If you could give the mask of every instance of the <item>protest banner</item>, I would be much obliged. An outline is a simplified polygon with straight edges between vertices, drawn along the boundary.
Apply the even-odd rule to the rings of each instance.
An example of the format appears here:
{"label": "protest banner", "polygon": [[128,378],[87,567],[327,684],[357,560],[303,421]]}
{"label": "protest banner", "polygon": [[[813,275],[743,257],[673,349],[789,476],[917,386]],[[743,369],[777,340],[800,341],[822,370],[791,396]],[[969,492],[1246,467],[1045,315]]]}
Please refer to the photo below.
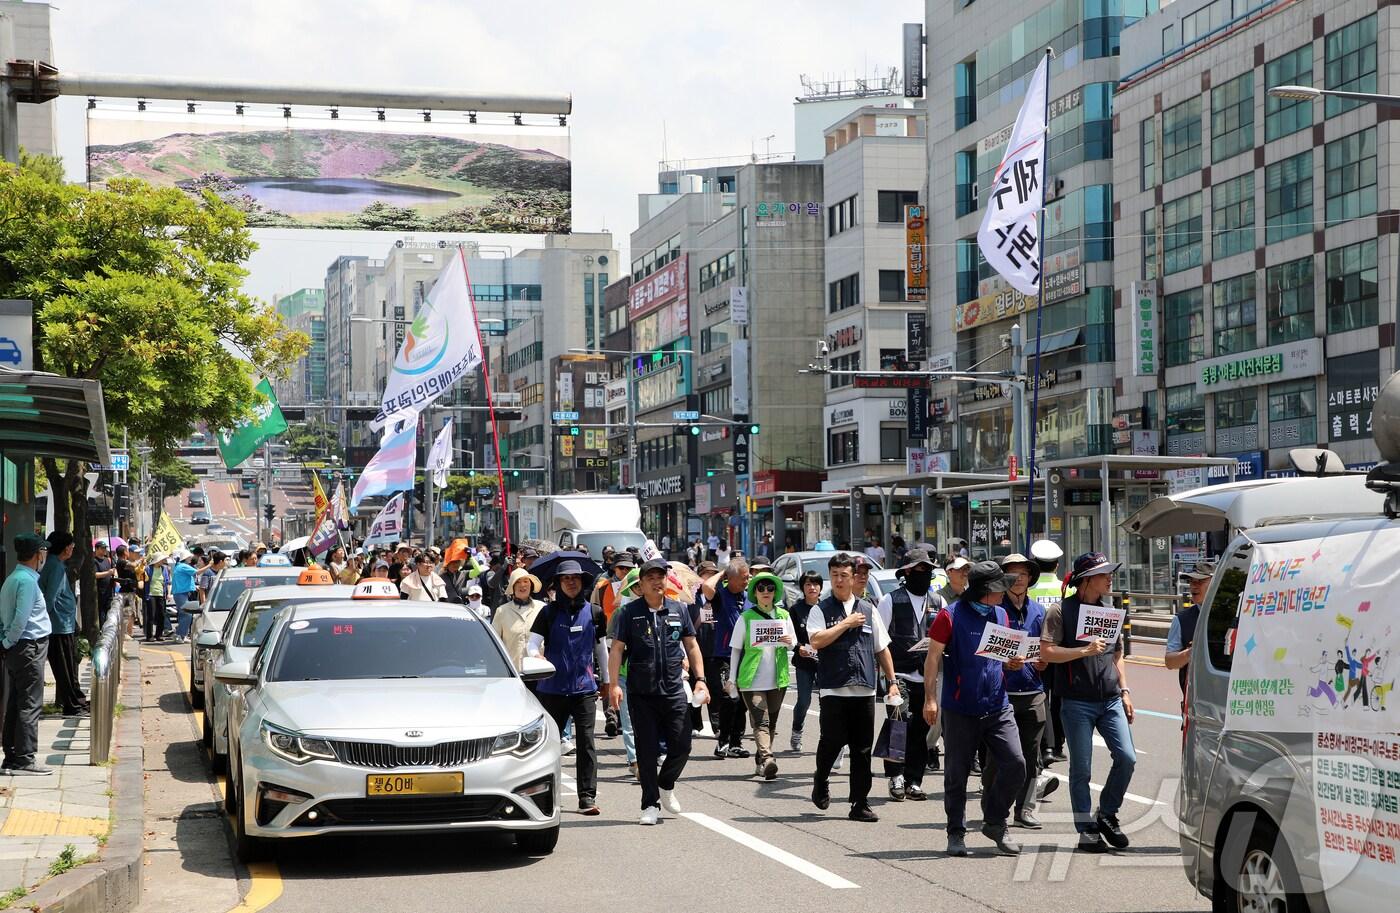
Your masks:
{"label": "protest banner", "polygon": [[1112,647],[1120,637],[1127,611],[1110,607],[1087,605],[1080,605],[1076,636],[1078,640],[1085,641],[1097,638],[1103,641],[1107,647]]}
{"label": "protest banner", "polygon": [[975,655],[1008,661],[1020,658],[1027,637],[1024,632],[994,623],[988,623],[985,627]]}
{"label": "protest banner", "polygon": [[783,645],[783,638],[787,633],[788,625],[786,621],[776,620],[774,621],[758,621],[750,623],[750,646],[755,647],[778,645]]}

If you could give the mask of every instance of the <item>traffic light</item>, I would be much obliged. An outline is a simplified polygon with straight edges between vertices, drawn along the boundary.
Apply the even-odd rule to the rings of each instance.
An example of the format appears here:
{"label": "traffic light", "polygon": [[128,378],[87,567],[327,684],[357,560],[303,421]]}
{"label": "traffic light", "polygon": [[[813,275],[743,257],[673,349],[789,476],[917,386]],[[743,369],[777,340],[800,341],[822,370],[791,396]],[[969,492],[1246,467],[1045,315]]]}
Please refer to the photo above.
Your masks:
{"label": "traffic light", "polygon": [[754,423],[749,425],[749,433],[752,435],[758,435],[760,432],[760,424]]}
{"label": "traffic light", "polygon": [[274,519],[276,512],[275,504],[269,503],[264,506],[264,517],[270,522]]}
{"label": "traffic light", "polygon": [[689,425],[688,432],[692,437],[698,437],[701,433],[701,427],[697,424],[693,423]]}
{"label": "traffic light", "polygon": [[574,437],[579,436],[580,432],[580,427],[575,425],[569,427],[568,432],[569,436]]}
{"label": "traffic light", "polygon": [[114,511],[118,517],[128,517],[130,509],[130,486],[126,484],[116,484],[114,491]]}
{"label": "traffic light", "polygon": [[517,469],[513,469],[511,473],[513,478],[518,478],[520,475],[520,471]]}

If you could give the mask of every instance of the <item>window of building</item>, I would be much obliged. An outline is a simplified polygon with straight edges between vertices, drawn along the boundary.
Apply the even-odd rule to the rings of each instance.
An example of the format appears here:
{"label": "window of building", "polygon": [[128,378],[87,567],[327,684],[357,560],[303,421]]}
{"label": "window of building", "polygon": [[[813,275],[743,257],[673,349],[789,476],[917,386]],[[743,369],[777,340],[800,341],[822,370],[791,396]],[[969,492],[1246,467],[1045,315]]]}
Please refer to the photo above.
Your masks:
{"label": "window of building", "polygon": [[1158,278],[1158,259],[1157,212],[1154,207],[1149,207],[1140,214],[1140,222],[1142,253],[1142,270],[1144,279],[1149,280]]}
{"label": "window of building", "polygon": [[[1270,447],[1298,446],[1310,445],[1316,442],[1316,429],[1317,399],[1315,378],[1303,379],[1268,385],[1268,411],[1270,424]],[[1290,427],[1283,429],[1274,429],[1272,424],[1290,422]],[[1292,431],[1296,425],[1296,434]]]}
{"label": "window of building", "polygon": [[1211,89],[1212,162],[1218,162],[1231,157],[1254,147],[1254,116],[1253,71],[1247,71],[1239,76]]}
{"label": "window of building", "polygon": [[907,457],[906,450],[908,444],[907,429],[904,425],[891,426],[882,425],[880,429],[880,461],[885,462],[905,462]]}
{"label": "window of building", "polygon": [[970,151],[958,151],[955,155],[955,212],[958,217],[978,210],[978,193],[976,169],[976,152]]}
{"label": "window of building", "polygon": [[1157,182],[1156,159],[1156,122],[1155,117],[1150,117],[1140,122],[1140,159],[1141,189],[1145,191],[1156,186]]}
{"label": "window of building", "polygon": [[1314,302],[1314,277],[1313,258],[1309,256],[1268,268],[1266,272],[1266,317],[1268,346],[1309,338],[1315,335]]}
{"label": "window of building", "polygon": [[856,205],[857,201],[857,196],[853,195],[828,207],[828,235],[833,236],[857,225]]}
{"label": "window of building", "polygon": [[955,131],[974,123],[977,117],[976,102],[976,60],[973,59],[956,64],[954,69],[955,113]]}
{"label": "window of building", "polygon": [[583,279],[583,287],[585,318],[585,344],[587,349],[592,350],[597,348],[597,329],[595,297],[595,278],[593,274],[584,274]]}
{"label": "window of building", "polygon": [[737,257],[735,251],[730,251],[721,257],[702,266],[698,276],[699,290],[703,292],[716,287],[726,281],[733,278],[736,273]]}
{"label": "window of building", "polygon": [[[855,371],[860,369],[860,353],[856,352],[847,355],[830,358],[830,367],[835,370],[846,371]],[[854,382],[850,375],[843,376],[832,373],[829,377],[829,389],[836,389],[849,386]]]}
{"label": "window of building", "polygon": [[1163,275],[1169,275],[1202,264],[1201,245],[1203,230],[1201,193],[1197,192],[1163,204],[1162,224]]}
{"label": "window of building", "polygon": [[1197,391],[1195,383],[1166,388],[1165,423],[1168,436],[1203,433],[1205,429],[1205,407],[1204,396]]}
{"label": "window of building", "polygon": [[1204,357],[1204,333],[1203,294],[1201,289],[1195,288],[1163,296],[1163,360],[1167,367],[1188,364]]}
{"label": "window of building", "polygon": [[[1310,126],[1312,122],[1313,99],[1299,100],[1277,98],[1265,95],[1265,138],[1268,142]],[[1265,86],[1298,85],[1313,86],[1313,46],[1309,43],[1267,63],[1265,69]]]}
{"label": "window of building", "polygon": [[878,221],[882,223],[904,223],[905,205],[918,205],[918,191],[900,191],[879,190],[878,195]]}
{"label": "window of building", "polygon": [[1251,271],[1243,275],[1215,282],[1212,286],[1213,304],[1213,324],[1214,354],[1218,356],[1249,351],[1256,347],[1256,288],[1255,273]]}
{"label": "window of building", "polygon": [[880,302],[903,302],[905,298],[905,270],[879,270]]}
{"label": "window of building", "polygon": [[1051,101],[1049,139],[1048,174],[1060,174],[1085,161],[1111,159],[1113,146],[1112,107],[1113,83],[1090,83],[1070,94]]}
{"label": "window of building", "polygon": [[[1325,37],[1325,89],[1364,93],[1375,93],[1377,89],[1377,16],[1373,14],[1334,31]],[[1363,102],[1327,97],[1325,101],[1327,119],[1358,106]]]}
{"label": "window of building", "polygon": [[828,433],[828,445],[827,460],[828,466],[844,465],[859,462],[859,445],[858,430],[853,429],[845,431],[833,432]]}
{"label": "window of building", "polygon": [[1325,144],[1325,194],[1327,223],[1331,224],[1375,213],[1377,209],[1377,166],[1376,129],[1372,127]]}
{"label": "window of building", "polygon": [[707,415],[725,416],[732,413],[732,387],[727,384],[721,387],[700,393],[701,411]]}
{"label": "window of building", "polygon": [[1163,150],[1163,180],[1168,182],[1186,174],[1198,171],[1201,166],[1202,121],[1201,100],[1198,96],[1166,110],[1163,114],[1162,146]]}
{"label": "window of building", "polygon": [[1368,240],[1353,245],[1328,251],[1326,255],[1326,284],[1327,333],[1334,333],[1376,325],[1378,321],[1377,271],[1377,241]]}
{"label": "window of building", "polygon": [[728,346],[733,335],[733,326],[731,321],[726,320],[718,324],[702,329],[700,335],[700,354],[705,354],[722,349]]}
{"label": "window of building", "polygon": [[1216,260],[1253,250],[1255,213],[1254,190],[1254,174],[1252,170],[1212,188],[1212,257]]}
{"label": "window of building", "polygon": [[860,304],[859,289],[859,274],[853,274],[829,283],[829,313],[835,313]]}
{"label": "window of building", "polygon": [[978,297],[979,269],[980,252],[976,238],[958,238],[956,250],[957,263],[956,284],[957,304],[963,304]]}
{"label": "window of building", "polygon": [[1312,211],[1313,189],[1311,151],[1306,151],[1266,167],[1266,243],[1271,244],[1312,231]]}
{"label": "window of building", "polygon": [[1258,426],[1258,402],[1257,387],[1246,387],[1235,390],[1222,391],[1214,394],[1215,422],[1216,429],[1225,429],[1239,427]]}

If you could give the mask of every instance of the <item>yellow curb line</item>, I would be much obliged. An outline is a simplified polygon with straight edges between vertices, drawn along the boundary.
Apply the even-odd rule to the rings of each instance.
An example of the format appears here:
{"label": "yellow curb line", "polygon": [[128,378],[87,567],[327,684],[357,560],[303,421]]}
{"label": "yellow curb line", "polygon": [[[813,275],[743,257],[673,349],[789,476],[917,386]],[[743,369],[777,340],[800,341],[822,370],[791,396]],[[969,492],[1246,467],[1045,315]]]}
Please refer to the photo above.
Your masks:
{"label": "yellow curb line", "polygon": [[1159,660],[1151,657],[1129,657],[1125,660],[1128,662],[1146,666],[1152,666],[1161,668],[1165,668],[1165,664],[1163,660]]}
{"label": "yellow curb line", "polygon": [[[283,892],[282,880],[277,865],[271,862],[252,863],[247,866],[251,882],[249,892],[237,906],[231,909],[228,913],[256,913],[280,898]],[[191,684],[190,673],[183,661],[187,658],[179,652],[152,647],[153,652],[164,653],[172,658],[174,670],[184,686],[183,690],[187,706],[189,702],[188,694]],[[195,710],[191,705],[190,709],[198,729],[202,729],[203,711]],[[226,785],[222,778],[215,778],[220,797],[225,795]]]}

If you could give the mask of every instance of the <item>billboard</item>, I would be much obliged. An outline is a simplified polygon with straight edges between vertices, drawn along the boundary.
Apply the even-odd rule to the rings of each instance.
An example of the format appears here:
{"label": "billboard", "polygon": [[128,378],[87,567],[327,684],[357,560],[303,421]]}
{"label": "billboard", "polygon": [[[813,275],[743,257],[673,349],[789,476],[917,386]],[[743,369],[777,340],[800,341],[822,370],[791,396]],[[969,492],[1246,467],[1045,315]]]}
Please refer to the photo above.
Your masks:
{"label": "billboard", "polygon": [[437,122],[379,121],[371,114],[330,118],[162,111],[98,110],[88,110],[87,164],[90,183],[96,186],[127,176],[194,194],[211,191],[244,212],[250,226],[514,233],[569,232],[571,168],[567,127],[479,125],[452,122],[444,112]]}

